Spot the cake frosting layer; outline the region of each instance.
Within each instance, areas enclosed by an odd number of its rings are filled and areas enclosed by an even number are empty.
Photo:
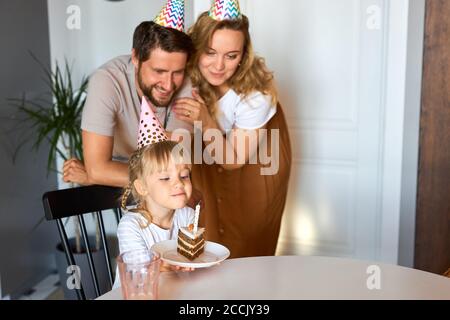
[[[205,241],[204,240],[203,235],[200,235],[199,237],[195,239],[191,239],[181,232],[179,232],[178,237],[178,245],[182,245],[183,246],[188,250],[195,250],[197,247],[202,246],[203,246]]]
[[[204,228],[198,228],[197,232],[195,234],[192,232],[186,227],[181,227],[179,230],[184,234],[191,239],[195,239],[203,234],[205,230]]]
[[[205,242],[204,239],[203,239],[198,242],[193,244],[188,242],[181,238],[178,238],[178,245],[179,247],[183,247],[184,249],[192,251],[196,251],[202,247],[204,247]]]
[[[204,247],[195,252],[191,252],[184,249],[185,248],[178,247],[177,250],[178,254],[179,253],[190,260],[193,260],[199,256],[204,252]]]

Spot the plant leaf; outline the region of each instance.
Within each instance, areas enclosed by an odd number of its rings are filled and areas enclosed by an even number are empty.
[[[47,159],[47,170],[50,171],[54,164],[57,154],[65,159],[67,155],[65,150],[63,150],[57,145],[61,140],[64,145],[70,151],[71,155],[82,158],[81,120],[82,111],[86,98],[86,94],[89,78],[84,76],[81,79],[79,88],[75,90],[73,84],[72,67],[65,58],[62,69],[56,60],[54,68],[47,68],[35,55],[30,52],[31,57],[39,64],[44,73],[43,79],[49,88],[50,97],[47,92],[34,99],[27,99],[25,94],[20,98],[14,98],[8,99],[9,104],[17,108],[20,118],[15,119],[17,124],[15,128],[19,129],[19,124],[27,124],[27,131],[20,128],[21,132],[34,130],[34,133],[27,137],[25,141],[34,140],[33,148],[38,149],[45,140],[49,143],[49,151]],[[14,152],[13,159],[17,157],[24,144],[22,141]]]

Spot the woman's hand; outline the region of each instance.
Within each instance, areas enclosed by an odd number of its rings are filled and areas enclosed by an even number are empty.
[[[88,176],[88,175],[84,166],[83,161],[82,163],[79,159],[73,158],[64,162],[63,171],[63,181],[65,182],[69,182],[76,183],[80,185],[89,185]]]
[[[211,116],[207,107],[204,101],[200,96],[197,90],[193,89],[192,92],[193,98],[182,98],[176,99],[172,110],[176,115],[177,118],[181,120],[192,124],[196,121],[202,121],[202,128],[207,128],[216,127],[215,122]]]

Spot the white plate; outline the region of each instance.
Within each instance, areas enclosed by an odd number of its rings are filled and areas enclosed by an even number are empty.
[[[162,260],[172,265],[184,267],[200,268],[204,268],[212,266],[221,262],[225,260],[230,255],[230,251],[224,246],[214,242],[205,241],[205,248],[204,252],[198,257],[192,261],[183,256],[177,252],[177,240],[167,240],[154,244],[151,249],[156,252],[160,254]]]

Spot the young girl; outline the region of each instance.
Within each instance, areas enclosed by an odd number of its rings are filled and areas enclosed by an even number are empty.
[[[119,224],[117,233],[118,237],[120,254],[132,252],[149,251],[154,244],[161,241],[177,238],[178,229],[194,222],[194,210],[186,206],[192,192],[192,186],[190,178],[190,166],[182,163],[183,158],[181,154],[174,151],[178,143],[171,141],[162,141],[144,147],[133,153],[129,161],[129,182],[122,197],[122,208],[127,210],[126,205],[128,197],[132,194],[137,203],[135,208],[129,210],[122,218]],[[163,266],[161,271],[178,270],[191,271],[191,268],[183,268]],[[136,255],[135,262],[141,262],[140,257]]]

